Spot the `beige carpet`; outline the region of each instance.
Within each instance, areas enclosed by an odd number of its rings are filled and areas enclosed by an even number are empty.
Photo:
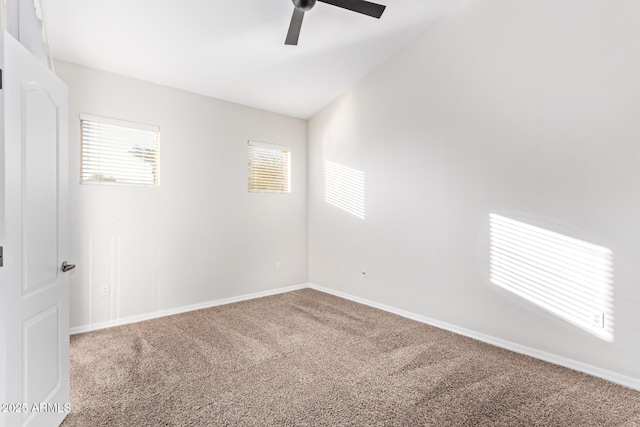
[[[307,289],[74,336],[71,341],[72,409],[63,426],[443,426],[640,426],[640,393],[592,377],[485,344],[461,336],[313,290]]]

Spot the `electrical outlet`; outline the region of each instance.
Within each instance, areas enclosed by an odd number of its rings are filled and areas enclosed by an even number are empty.
[[[340,271],[342,275],[346,275],[346,265],[344,264],[342,264],[340,268]]]
[[[594,311],[591,318],[593,326],[599,328],[604,328],[604,313],[602,312],[596,312]]]
[[[277,262],[276,265],[276,270],[281,271],[282,269],[282,262]]]
[[[366,271],[363,270],[361,274],[361,276],[364,280],[365,279],[367,278],[367,274]]]
[[[109,296],[110,292],[110,287],[108,286],[103,286],[101,289],[101,296]]]

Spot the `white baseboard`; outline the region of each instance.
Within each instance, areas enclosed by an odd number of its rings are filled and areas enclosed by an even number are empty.
[[[139,315],[130,316],[108,321],[94,323],[70,328],[70,334],[72,335],[96,330],[133,323],[176,314],[222,305],[278,294],[284,293],[296,290],[307,288],[308,284],[297,285],[243,295],[184,306],[156,311]]]
[[[310,288],[382,310],[423,323],[443,329],[505,349],[522,354],[597,377],[640,391],[640,379],[624,375],[581,362],[512,342],[447,323],[406,311],[321,286],[309,284]]]

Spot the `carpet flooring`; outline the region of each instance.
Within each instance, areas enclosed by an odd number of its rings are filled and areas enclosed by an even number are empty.
[[[461,426],[640,426],[640,393],[587,375],[521,355],[369,307],[309,289],[297,291],[71,336],[71,411],[62,426]]]

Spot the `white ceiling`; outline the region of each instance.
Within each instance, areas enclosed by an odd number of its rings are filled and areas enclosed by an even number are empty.
[[[55,58],[127,76],[194,92],[300,118],[309,118],[458,4],[461,0],[373,0],[388,6],[380,20],[319,2],[305,16],[298,46],[285,46],[284,42],[293,10],[292,0],[107,0],[41,0],[52,53]]]

